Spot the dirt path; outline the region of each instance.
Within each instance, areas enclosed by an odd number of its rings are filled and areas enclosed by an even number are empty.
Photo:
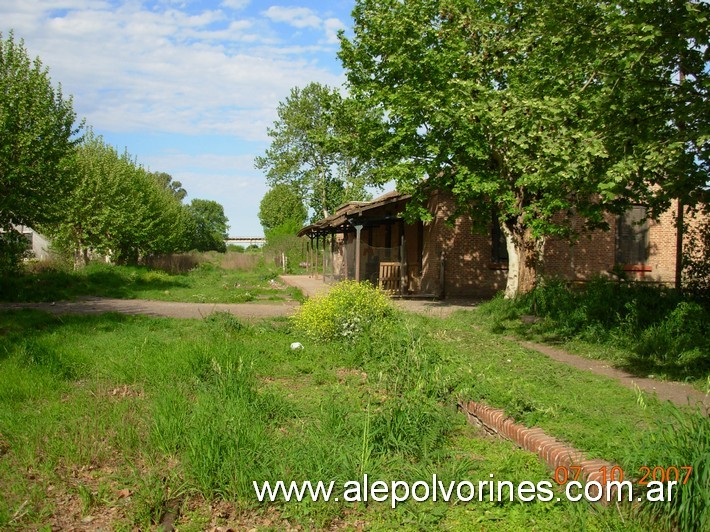
[[[465,299],[451,299],[441,300],[419,299],[394,299],[393,302],[400,309],[429,316],[443,318],[458,310],[471,310],[477,306],[480,302],[479,300]],[[332,285],[325,283],[321,277],[317,277],[305,275],[280,275],[281,280],[288,285],[298,288],[308,297],[312,297],[326,294]]]
[[[287,316],[293,313],[298,304],[297,302],[221,304],[174,302],[151,300],[137,300],[90,297],[72,301],[65,301],[50,303],[0,303],[0,310],[15,309],[37,309],[56,314],[97,314],[111,312],[136,315],[140,314],[154,316],[181,318],[201,318],[217,311],[228,312],[238,317],[245,318],[260,318],[282,316]]]
[[[533,342],[522,341],[512,337],[506,337],[506,339],[517,343],[524,347],[541,353],[555,360],[577,368],[614,379],[623,386],[633,389],[638,388],[652,394],[656,394],[659,399],[668,400],[678,405],[701,405],[706,414],[710,413],[710,395],[703,393],[684,383],[658,380],[649,378],[635,376],[624,371],[610,366],[607,361],[584,358],[550,346]]]

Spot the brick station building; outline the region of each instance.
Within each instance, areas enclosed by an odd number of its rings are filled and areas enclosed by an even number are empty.
[[[507,277],[507,253],[504,237],[493,220],[485,234],[474,230],[472,219],[466,216],[460,216],[452,226],[446,222],[455,209],[453,199],[445,193],[435,192],[429,198],[428,207],[434,218],[429,222],[406,223],[401,216],[412,196],[396,192],[389,192],[369,202],[351,202],[341,206],[332,215],[302,229],[298,235],[308,237],[317,272],[322,272],[326,280],[356,279],[368,280],[395,295],[438,297],[488,297],[505,288]],[[547,238],[539,274],[581,283],[599,275],[612,277],[615,273],[624,272],[626,279],[671,285],[675,282],[677,241],[674,206],[656,221],[649,220],[639,223],[646,215],[644,207],[633,207],[623,216],[608,215],[607,221],[611,230],[583,233],[574,245],[562,239]],[[686,216],[686,224],[692,227],[699,220]]]

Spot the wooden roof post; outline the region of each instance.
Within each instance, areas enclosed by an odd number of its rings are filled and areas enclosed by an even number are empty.
[[[316,234],[316,237],[314,251],[314,278],[317,279],[318,273],[319,264],[319,260],[320,238],[320,234]]]
[[[360,224],[354,226],[356,230],[356,238],[355,275],[355,279],[358,283],[362,279],[360,278],[361,262],[361,231],[364,226]]]
[[[400,225],[401,229],[400,262],[401,266],[400,271],[401,278],[400,279],[400,285],[399,290],[401,296],[406,292],[407,280],[408,269],[407,258],[406,241],[404,228],[402,223]]]
[[[675,288],[678,292],[682,291],[683,254],[683,238],[685,229],[684,218],[684,206],[680,197],[677,201],[676,234],[676,255],[675,278]]]
[[[326,274],[327,258],[326,260],[327,254],[327,241],[328,235],[326,232],[323,237],[323,262],[322,266],[323,274],[323,281],[325,284],[326,280]]]

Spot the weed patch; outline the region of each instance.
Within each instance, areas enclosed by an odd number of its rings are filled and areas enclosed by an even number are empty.
[[[118,266],[96,263],[76,272],[60,269],[47,269],[36,272],[25,272],[17,275],[0,277],[0,300],[14,302],[28,302],[70,300],[86,296],[111,297],[125,299],[150,299],[166,301],[183,301],[201,303],[240,303],[265,300],[274,301],[292,300],[301,297],[297,290],[288,288],[275,280],[277,272],[264,266],[258,269],[249,271],[224,269],[210,262],[199,262],[191,269],[184,272],[174,273],[145,266]]]
[[[497,333],[512,332],[522,336],[540,338],[544,341],[580,342],[609,347],[616,353],[618,365],[643,376],[650,374],[676,380],[692,380],[704,382],[710,372],[710,310],[700,302],[684,298],[672,290],[658,287],[596,280],[579,289],[572,289],[557,281],[548,281],[516,300],[507,300],[499,297],[481,306],[475,314],[475,319]],[[525,315],[533,315],[539,318],[531,325],[525,324],[520,318]],[[604,349],[599,349],[598,353],[604,357]]]
[[[366,330],[377,326],[394,316],[395,311],[386,295],[367,282],[343,281],[332,287],[326,295],[307,300],[296,313],[293,319],[295,329],[312,339],[320,341],[330,341],[339,340],[354,341]]]
[[[630,470],[642,474],[648,468],[648,480],[678,481],[672,501],[658,505],[641,507],[641,515],[649,524],[661,522],[665,529],[675,529],[687,531],[706,530],[710,524],[710,431],[710,419],[701,412],[684,413],[670,405],[666,405],[667,415],[663,422],[656,422],[632,448],[626,458]],[[692,467],[692,471],[686,480],[687,471],[682,467]]]

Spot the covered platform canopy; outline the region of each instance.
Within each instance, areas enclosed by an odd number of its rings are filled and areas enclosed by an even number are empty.
[[[374,227],[385,224],[390,224],[401,221],[400,211],[404,208],[398,205],[395,213],[388,212],[387,206],[393,206],[404,203],[410,199],[412,195],[391,191],[369,202],[353,201],[340,206],[333,214],[299,230],[298,236],[307,236],[313,243],[314,239],[318,248],[318,241],[322,236],[325,245],[325,238],[329,235],[355,233],[355,280],[360,281],[361,243],[360,232],[365,227]]]
[[[356,225],[364,226],[377,225],[385,222],[398,220],[399,216],[378,216],[372,211],[388,205],[409,200],[411,195],[392,191],[367,202],[353,201],[340,206],[333,214],[301,229],[297,236],[307,236],[312,239],[320,236],[336,234],[342,234],[356,231]]]

